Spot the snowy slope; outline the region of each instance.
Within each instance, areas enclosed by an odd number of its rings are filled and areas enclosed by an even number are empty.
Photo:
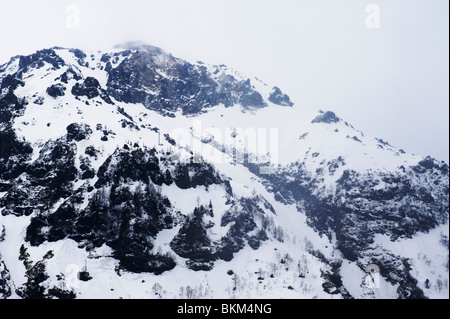
[[[0,157],[0,229],[5,226],[5,237],[0,242],[0,261],[6,266],[4,286],[11,287],[4,297],[32,297],[43,288],[47,297],[75,296],[79,298],[353,298],[404,298],[413,297],[448,298],[448,167],[431,159],[409,154],[379,139],[368,137],[332,113],[296,105],[272,87],[256,79],[249,79],[228,67],[185,62],[153,47],[129,47],[108,52],[84,52],[59,48],[45,50],[30,57],[16,57],[0,68],[2,127],[5,150]],[[365,267],[373,263],[382,268],[379,288],[370,288],[365,283]],[[99,214],[108,226],[90,224],[98,235],[90,234],[83,221],[94,222]],[[155,221],[148,201],[155,204],[164,221]],[[84,282],[76,276],[86,266],[92,279]],[[29,284],[37,273],[46,273],[45,279],[36,286]],[[129,257],[148,261],[153,266],[140,268]],[[142,208],[136,208],[136,198],[143,192],[146,197]],[[212,214],[198,209],[212,205]],[[121,211],[130,211],[130,216],[118,217]],[[421,197],[424,186],[431,193]],[[201,235],[189,233],[189,229],[197,229]],[[118,204],[108,204],[105,195]],[[420,213],[407,208],[412,203]],[[399,222],[405,213],[406,226]],[[378,207],[375,217],[371,216],[374,207]],[[203,103],[199,110],[194,103]]]

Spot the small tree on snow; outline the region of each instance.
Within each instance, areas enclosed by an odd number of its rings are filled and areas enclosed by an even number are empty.
[[[237,290],[238,284],[239,286],[239,278],[235,272],[232,278],[233,282],[233,289],[234,291]]]
[[[193,299],[194,297],[194,290],[189,286],[187,286],[186,289],[186,298],[189,299]]]
[[[65,275],[62,273],[56,275],[57,280],[60,284],[60,288],[63,290],[67,289],[66,288],[66,282]]]
[[[276,226],[274,230],[274,238],[280,242],[283,243],[285,238],[285,235],[282,227],[278,226]]]
[[[441,291],[443,287],[443,283],[441,279],[437,279],[436,284],[439,292],[441,292]]]
[[[182,299],[184,296],[184,287],[180,287],[180,291],[179,295]]]
[[[297,265],[298,275],[299,277],[304,278],[305,276],[305,268],[300,261],[299,261]]]
[[[264,279],[263,276],[264,272],[263,272],[262,268],[259,268],[258,273],[257,271],[258,276],[258,280],[262,280]]]
[[[162,287],[159,283],[155,283],[152,288],[153,293],[156,295],[161,295]]]
[[[272,275],[274,275],[275,276],[279,268],[277,264],[272,262],[270,265],[272,273]]]
[[[2,225],[2,229],[0,233],[0,242],[4,241],[4,240],[6,236],[6,229],[4,225]]]

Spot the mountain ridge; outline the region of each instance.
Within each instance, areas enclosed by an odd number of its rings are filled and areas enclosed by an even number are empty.
[[[430,158],[410,155],[382,140],[368,137],[330,111],[312,111],[296,106],[277,86],[271,87],[254,78],[249,79],[226,67],[186,62],[156,48],[139,44],[109,52],[86,52],[58,47],[41,50],[32,55],[14,57],[0,68],[1,91],[0,100],[0,224],[6,231],[0,246],[0,293],[4,297],[73,297],[72,292],[86,298],[93,297],[91,290],[105,297],[182,297],[188,294],[199,298],[218,297],[236,297],[405,298],[443,297],[448,294],[448,246],[446,254],[445,240],[448,236],[448,165]],[[373,290],[363,285],[367,264],[376,264],[380,269],[382,290]],[[435,248],[433,261],[412,249],[399,254],[396,246],[400,241]],[[91,279],[68,281],[70,265],[79,267],[79,274],[89,272]],[[232,269],[242,282],[234,290],[228,271]],[[87,260],[91,264],[86,271],[81,267]],[[108,287],[98,284],[107,279]],[[141,282],[153,282],[151,288]],[[133,283],[126,286],[124,277]],[[428,233],[427,239],[417,242]]]

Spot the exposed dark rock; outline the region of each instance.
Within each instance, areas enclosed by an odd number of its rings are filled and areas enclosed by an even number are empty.
[[[168,143],[169,141],[169,143],[174,146],[176,145],[176,141],[172,138],[171,138],[169,134],[164,134],[164,137]]]
[[[39,96],[39,97],[36,98],[33,102],[34,104],[39,105],[43,105],[45,100],[44,98]]]
[[[253,249],[258,249],[262,242],[268,239],[264,229],[257,230],[255,219],[258,215],[262,217],[265,213],[258,205],[257,201],[255,199],[247,198],[243,198],[238,202],[237,202],[222,216],[221,223],[221,227],[231,224],[230,228],[226,236],[222,238],[217,250],[217,254],[218,258],[228,261],[232,259],[233,255],[244,247],[246,242]],[[255,235],[250,235],[251,233],[255,233]]]
[[[78,63],[82,66],[86,66],[85,58],[88,56],[81,50],[79,49],[70,49],[69,51],[73,53],[77,59]]]
[[[308,224],[320,233],[325,234],[331,238],[333,232],[337,242],[337,247],[348,260],[357,261],[366,260],[375,235],[382,234],[389,236],[394,240],[401,238],[410,238],[419,232],[426,232],[447,221],[449,208],[448,195],[448,165],[426,158],[417,165],[398,171],[390,173],[380,172],[369,172],[363,175],[347,169],[337,181],[334,195],[320,195],[317,191],[319,180],[311,176],[301,165],[296,167],[297,172],[294,176],[289,168],[285,173],[279,171],[271,175],[261,175],[267,182],[269,189],[277,192],[275,198],[283,202],[296,203],[300,210],[308,216]],[[414,296],[418,298],[423,297],[412,277],[399,276],[400,279],[392,280],[393,283],[403,282],[399,291],[400,296]],[[328,162],[330,176],[336,172],[336,166],[344,165],[343,159]],[[378,258],[387,257],[386,253],[382,253]],[[395,261],[396,265],[392,269],[403,263]],[[380,188],[379,183],[385,184]],[[399,258],[392,256],[395,260]]]
[[[74,140],[78,142],[79,141],[86,139],[92,134],[92,130],[89,125],[85,124],[73,123],[69,125],[68,125],[66,129],[67,131],[67,139],[68,141],[72,141]]]
[[[106,244],[114,249],[114,256],[119,259],[123,268],[135,272],[150,272],[159,273],[173,268],[176,264],[171,257],[154,253],[152,241],[161,229],[172,228],[179,218],[172,212],[170,201],[157,192],[153,185],[172,184],[172,177],[168,167],[162,172],[155,150],[148,150],[124,148],[117,151],[104,162],[97,174],[99,178],[96,184],[97,190],[90,199],[87,207],[81,211],[76,208],[82,201],[83,189],[67,193],[65,202],[52,214],[39,214],[33,217],[27,232],[26,240],[32,245],[39,245],[45,241],[56,241],[69,238],[81,243],[88,249]],[[192,177],[189,181],[191,187],[221,183],[220,177],[207,164],[178,164],[192,173]],[[206,269],[212,265],[214,246],[209,241],[210,260],[200,253],[192,255],[190,267],[194,269]],[[40,186],[47,186],[44,180],[47,168],[34,163],[28,172]],[[69,164],[70,149],[58,144],[47,156],[53,157],[57,160],[64,157]],[[91,178],[92,176],[88,158],[80,159],[81,178]],[[34,203],[37,199],[24,192],[21,197],[16,194],[12,196],[21,203],[26,202]],[[80,131],[78,125],[73,125],[67,132],[75,139]],[[132,190],[126,186],[128,182],[137,182],[143,185],[136,189]],[[184,227],[188,230],[201,225],[187,222]],[[194,211],[194,221],[198,221],[204,212]],[[6,208],[14,213],[19,203]],[[64,181],[73,178],[66,172]],[[209,225],[200,224],[206,229]],[[63,183],[58,189],[64,189]],[[56,183],[50,179],[49,184]],[[41,197],[50,191],[46,190]],[[60,170],[64,168],[56,165]],[[58,155],[52,156],[56,151]]]
[[[22,115],[24,111],[24,107],[28,104],[26,98],[18,98],[14,93],[14,91],[19,85],[22,86],[24,85],[20,79],[20,74],[16,73],[13,75],[8,75],[2,79],[1,87],[0,102],[0,123],[10,122],[14,117]]]
[[[58,79],[62,82],[66,84],[68,84],[68,81],[73,79],[77,81],[81,80],[83,78],[71,67],[69,67]]]
[[[334,112],[328,111],[319,115],[314,119],[313,118],[312,123],[336,123],[340,121],[340,118],[337,117]]]
[[[65,63],[64,60],[56,54],[56,52],[52,49],[43,49],[45,50],[40,50],[33,54],[28,56],[20,56],[19,61],[19,68],[21,69],[19,74],[21,74],[28,71],[32,68],[39,68],[43,67],[46,63],[50,64],[54,69],[58,69],[66,64]]]
[[[91,99],[99,96],[101,98],[108,104],[113,104],[113,103],[106,91],[102,89],[97,79],[91,77],[87,77],[83,83],[84,84],[76,83],[72,88],[71,93],[76,96],[85,96],[89,99]]]
[[[109,62],[111,58],[110,55],[105,53],[106,54],[102,54],[100,61],[105,63]]]
[[[22,86],[22,87],[26,84],[20,79],[13,76],[15,75],[8,74],[3,78],[1,82],[0,89],[9,88],[13,90],[15,90],[18,86]]]
[[[294,105],[291,101],[288,95],[282,93],[282,92],[279,88],[275,86],[272,90],[268,99],[271,102],[278,105],[283,106],[290,106],[290,107]]]
[[[141,181],[147,183],[149,178],[157,185],[161,185],[164,181],[159,165],[159,161],[154,150],[149,150],[145,151],[141,149],[136,149],[134,150],[119,150],[109,157],[99,169],[98,174],[99,179],[95,185],[98,188],[113,180],[116,184],[121,180],[127,181],[125,180]],[[111,165],[111,161],[113,158],[118,161],[118,165]]]
[[[74,156],[76,148],[74,145],[65,143],[61,140],[47,142],[42,149],[37,160],[30,164],[26,165],[23,169],[29,176],[24,184],[15,186],[0,200],[0,205],[5,208],[2,214],[29,215],[36,209],[48,208],[60,198],[69,196],[71,193],[71,183],[77,176],[77,171],[74,165]],[[23,186],[26,191],[21,190]]]
[[[92,279],[92,278],[89,273],[88,271],[80,271],[78,274],[78,279],[82,281],[88,281]]]
[[[444,162],[439,162],[429,156],[428,156],[418,163],[418,165],[414,166],[413,169],[416,173],[424,173],[428,171],[432,172],[435,168],[439,173],[446,175],[450,174],[449,173],[449,165]]]
[[[47,94],[55,98],[62,96],[66,95],[65,94],[66,87],[64,85],[57,83],[59,84],[54,84],[47,88],[46,90]]]
[[[175,170],[173,179],[175,183],[179,188],[183,189],[194,188],[198,186],[204,186],[206,187],[213,184],[218,184],[222,183],[220,176],[216,173],[210,164],[204,162],[200,163],[194,163],[184,164],[184,163],[177,165]]]
[[[201,206],[194,209],[193,215],[188,217],[180,229],[178,233],[171,242],[170,245],[174,252],[180,256],[185,258],[189,258],[190,262],[187,263],[188,267],[194,270],[210,270],[216,257],[214,255],[214,247],[207,234],[207,227],[203,219],[204,215],[212,214],[212,211]]]
[[[3,260],[2,261],[2,256],[0,252],[0,299],[5,299],[11,296],[12,292],[12,285],[10,273]]]
[[[246,107],[258,108],[266,106],[260,94],[251,87],[249,80],[240,82],[231,77],[219,82],[214,81],[204,66],[200,67],[174,57],[157,48],[150,47],[145,48],[129,55],[115,68],[108,69],[109,76],[107,86],[108,93],[117,100],[129,103],[141,103],[150,109],[173,112],[180,109],[186,114],[195,114],[222,103],[228,107],[238,103]],[[168,77],[161,76],[164,72]]]
[[[134,272],[152,272],[159,273],[173,268],[175,264],[170,257],[157,254],[151,251],[153,247],[152,240],[161,229],[173,227],[173,220],[170,209],[170,203],[154,190],[148,187],[138,189],[133,192],[127,187],[120,187],[114,184],[110,193],[103,189],[98,190],[91,199],[87,208],[81,211],[76,210],[74,204],[80,200],[76,195],[72,196],[54,213],[48,216],[40,215],[33,217],[30,225],[27,230],[26,240],[32,245],[38,245],[45,241],[56,241],[66,238],[71,238],[85,245],[88,250],[106,244],[114,249],[114,254],[121,262],[121,267]],[[50,228],[45,234],[40,230],[44,227]]]
[[[0,179],[11,180],[15,178],[24,172],[27,166],[27,162],[31,155],[33,150],[29,143],[22,141],[18,140],[16,135],[11,128],[7,128],[0,132]]]
[[[368,264],[373,264],[378,266],[381,275],[389,282],[393,285],[399,286],[397,288],[398,298],[403,299],[425,299],[425,296],[423,292],[418,286],[418,282],[411,274],[411,266],[406,258],[402,258],[382,249],[369,249],[363,257],[358,260],[358,264],[363,270]]]
[[[73,53],[78,59],[85,59],[86,57],[86,55],[82,50],[78,49],[70,49],[69,51]]]
[[[97,156],[98,150],[96,150],[94,146],[90,145],[91,146],[86,147],[85,152],[85,154],[90,156],[95,157]]]
[[[17,139],[15,132],[11,128],[6,130],[0,131],[0,160],[2,159],[6,161],[12,156],[15,155],[32,154],[32,149],[29,143],[24,142]]]

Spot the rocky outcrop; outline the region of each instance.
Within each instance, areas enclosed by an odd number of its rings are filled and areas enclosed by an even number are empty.
[[[322,183],[326,169],[318,169],[315,176],[304,169],[303,165],[288,167],[284,172],[280,171],[271,175],[261,175],[266,181],[267,188],[273,192],[277,200],[286,203],[295,203],[300,211],[305,213],[308,218],[308,224],[320,233],[327,235],[330,239],[335,235],[336,245],[346,259],[358,262],[362,269],[371,261],[377,264],[373,255],[376,254],[384,275],[393,284],[400,284],[399,295],[403,298],[423,298],[423,292],[417,287],[417,283],[407,270],[407,260],[383,251],[374,252],[373,247],[375,234],[387,235],[394,241],[400,238],[411,238],[418,233],[427,232],[449,220],[449,188],[448,165],[428,157],[416,165],[408,167],[400,167],[399,171],[394,172],[370,171],[365,174],[346,169],[337,181],[335,190],[331,193],[323,190]],[[327,171],[332,176],[335,171]]]
[[[64,85],[57,83],[59,84],[54,84],[47,88],[47,91],[46,89],[47,94],[54,98],[60,97],[65,95],[65,92],[66,88]]]
[[[272,90],[268,99],[271,102],[277,105],[283,106],[287,106],[291,107],[294,105],[291,101],[288,95],[284,94],[279,88],[275,86]]]
[[[97,97],[102,98],[105,102],[109,104],[113,104],[113,103],[108,94],[100,85],[97,79],[91,77],[87,77],[82,84],[76,83],[72,88],[71,92],[74,96],[78,97],[80,96],[84,96],[90,99]]]
[[[69,125],[68,125],[66,129],[67,131],[67,141],[72,141],[74,140],[78,142],[82,140],[86,139],[92,134],[92,130],[89,125],[85,124],[73,123]]]
[[[312,120],[312,123],[336,123],[340,121],[341,119],[338,117],[337,117],[335,113],[330,111],[325,111],[327,112],[323,112],[317,116],[317,117]]]
[[[53,49],[43,49],[45,50],[40,50],[33,54],[26,56],[19,56],[19,75],[20,75],[34,68],[38,69],[44,67],[45,63],[49,64],[55,69],[59,69],[66,64],[63,59],[58,55],[56,53]]]
[[[3,260],[2,261],[2,256],[0,252],[0,299],[5,299],[11,296],[12,292],[12,288],[11,279],[10,273]]]
[[[257,198],[243,198],[234,203],[230,209],[225,213],[221,219],[220,227],[230,227],[226,235],[219,240],[213,241],[208,234],[208,229],[215,226],[209,217],[214,217],[213,206],[206,207],[202,206],[195,208],[193,214],[187,217],[179,231],[170,244],[172,250],[180,256],[189,260],[186,263],[189,268],[193,270],[208,270],[212,269],[215,261],[219,259],[227,261],[231,261],[236,253],[242,249],[247,245],[256,250],[259,248],[262,242],[268,239],[265,229],[257,225],[256,221],[264,220],[266,216],[266,212],[259,207],[261,203]]]
[[[201,206],[196,208],[191,216],[188,216],[177,234],[170,243],[172,250],[180,256],[189,259],[186,264],[191,270],[210,270],[213,266],[214,260],[217,258],[214,256],[215,248],[211,240],[207,234],[207,229],[212,226],[204,221],[204,216],[207,215],[212,216],[213,212],[212,207],[208,208]]]
[[[149,46],[128,55],[118,66],[108,70],[107,92],[117,100],[129,103],[142,103],[147,107],[154,110],[174,112],[180,108],[184,114],[195,114],[217,105],[222,104],[228,107],[238,103],[247,108],[259,108],[267,106],[261,95],[252,87],[250,80],[240,81],[231,76],[223,77],[217,81],[213,79],[213,75],[203,66],[194,65],[190,63],[176,58],[166,53],[160,49]],[[101,58],[106,61],[107,57]]]

